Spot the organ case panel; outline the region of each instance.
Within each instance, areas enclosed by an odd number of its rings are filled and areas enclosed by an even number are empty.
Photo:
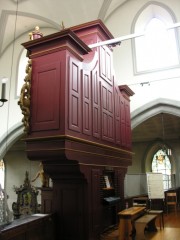
[[[111,195],[109,201],[119,197],[123,199],[124,190],[122,186],[127,168],[132,162],[130,126],[130,111],[129,107],[130,101],[129,97],[134,94],[126,85],[122,88],[118,85],[113,75],[112,64],[112,50],[109,46],[97,47],[91,50],[87,43],[94,43],[114,38],[110,32],[100,20],[90,22],[63,30],[48,36],[22,44],[27,49],[33,65],[32,74],[30,131],[26,136],[27,155],[30,160],[42,161],[44,169],[53,181],[52,204],[52,211],[56,211],[57,217],[56,221],[57,227],[57,239],[68,240],[97,240],[106,226],[116,223],[116,213],[121,206],[117,205],[105,206],[101,196],[110,190]],[[101,189],[101,178],[107,168],[116,168],[115,173],[108,172],[114,181],[112,189]],[[119,183],[120,193],[116,188],[116,183]],[[47,100],[49,94],[50,101]]]
[[[79,64],[75,59],[71,58],[70,57],[69,66],[69,128],[74,131],[79,132],[81,132],[81,116],[82,112],[81,105],[81,86],[80,69]]]

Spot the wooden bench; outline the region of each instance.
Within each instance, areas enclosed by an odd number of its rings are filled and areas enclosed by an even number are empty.
[[[136,236],[136,240],[141,240],[145,239],[145,233],[144,235],[145,228],[146,226],[148,231],[157,231],[156,224],[155,226],[155,221],[157,217],[157,215],[145,214],[147,215],[144,215],[136,220],[135,221]]]
[[[159,218],[159,226],[161,230],[162,226],[164,229],[164,215],[163,210],[147,210],[147,212],[148,214],[157,215],[157,218]]]

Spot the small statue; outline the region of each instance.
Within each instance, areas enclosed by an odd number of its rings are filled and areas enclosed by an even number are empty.
[[[36,26],[34,31],[30,32],[29,34],[30,40],[38,39],[39,38],[43,37],[43,34],[38,30],[40,29],[39,26]]]
[[[65,28],[63,20],[62,23],[60,25],[60,30],[64,30]]]
[[[41,177],[40,178],[42,184],[42,187],[49,187],[49,177],[44,171],[42,163],[40,163],[40,169],[37,173],[34,179],[31,180],[31,182],[34,182],[37,178]]]

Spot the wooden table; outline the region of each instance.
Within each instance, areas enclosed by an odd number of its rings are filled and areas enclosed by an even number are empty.
[[[120,219],[119,220],[119,240],[130,240],[132,239],[131,236],[132,233],[134,228],[134,220],[143,215],[145,211],[146,207],[132,207],[127,209],[126,209],[118,213]]]

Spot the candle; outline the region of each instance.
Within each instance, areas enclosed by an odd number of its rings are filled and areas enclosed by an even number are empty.
[[[5,99],[6,85],[6,83],[2,83],[2,90],[1,95],[1,99]]]
[[[1,100],[5,100],[6,98],[6,86],[7,78],[3,78],[2,81],[2,85],[1,96]]]

